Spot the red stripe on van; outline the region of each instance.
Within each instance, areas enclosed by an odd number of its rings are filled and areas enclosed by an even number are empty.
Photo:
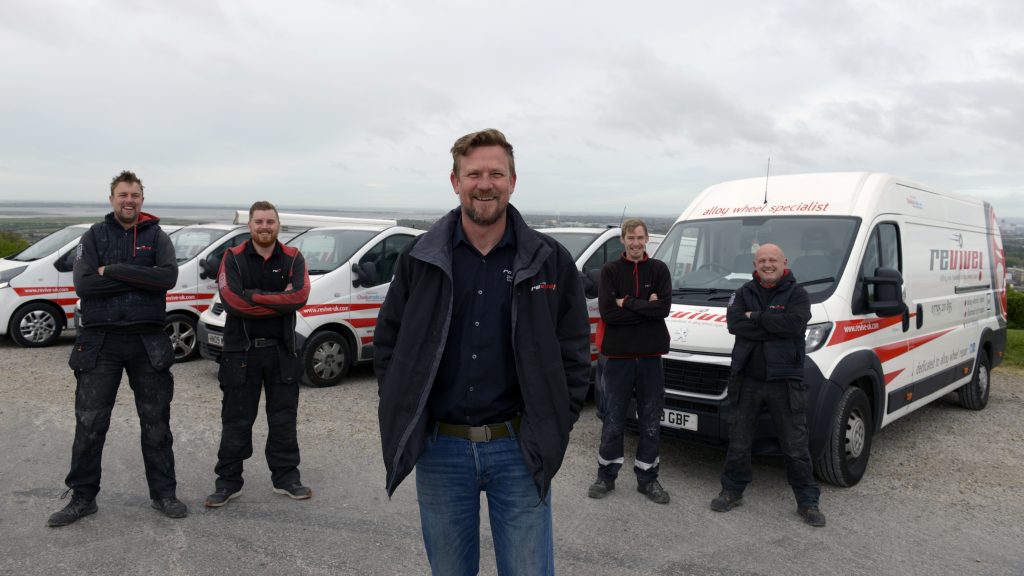
[[[14,288],[15,293],[21,296],[29,296],[67,292],[69,293],[74,292],[73,286],[61,287],[52,286],[54,287],[18,287]]]
[[[363,310],[370,310],[380,308],[380,303],[372,304],[331,304],[307,305],[300,309],[298,313],[306,317]]]
[[[60,306],[71,306],[77,303],[79,299],[77,297],[73,298],[59,298],[51,300],[56,304]]]
[[[885,385],[888,386],[896,377],[902,373],[906,369],[900,369],[890,373],[886,373],[884,376]]]
[[[873,349],[879,358],[880,362],[884,363],[905,353],[915,349],[953,331],[953,329],[949,329],[944,331],[932,334],[881,346]]]
[[[357,318],[353,319],[349,319],[348,321],[353,327],[359,328],[372,327],[376,325],[377,318]]]
[[[373,338],[373,336],[365,336],[361,337],[361,343],[363,344],[367,344],[372,342]]]
[[[837,321],[836,327],[828,344],[830,346],[845,342],[868,335],[901,322],[903,316],[895,316],[893,317]]]

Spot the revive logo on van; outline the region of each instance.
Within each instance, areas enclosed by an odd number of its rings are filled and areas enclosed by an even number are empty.
[[[930,249],[930,266],[929,270],[939,270],[943,271],[954,270],[976,270],[981,271],[983,268],[983,255],[982,251],[976,250],[950,250]]]

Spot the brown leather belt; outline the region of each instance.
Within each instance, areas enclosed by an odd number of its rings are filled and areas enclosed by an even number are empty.
[[[437,432],[442,435],[459,438],[467,439],[473,442],[487,442],[491,440],[509,437],[510,435],[509,427],[505,421],[501,423],[478,426],[473,426],[443,423],[437,423]],[[512,431],[518,432],[520,425],[520,418],[517,417],[507,422],[511,424]]]

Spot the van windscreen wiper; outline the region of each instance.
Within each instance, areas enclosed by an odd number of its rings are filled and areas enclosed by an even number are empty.
[[[835,282],[835,277],[826,277],[804,282],[798,282],[797,285],[804,286],[820,284],[831,282]]]
[[[671,291],[673,295],[690,294],[713,294],[717,293],[722,289],[704,287],[700,288],[694,287],[687,287],[685,288],[675,288]]]

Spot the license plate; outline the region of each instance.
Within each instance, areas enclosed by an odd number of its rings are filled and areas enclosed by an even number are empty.
[[[220,334],[208,333],[208,344],[218,346],[223,346],[223,336]]]
[[[698,415],[691,413],[664,408],[661,420],[661,424],[667,427],[677,429],[684,429],[694,431],[698,431]]]

